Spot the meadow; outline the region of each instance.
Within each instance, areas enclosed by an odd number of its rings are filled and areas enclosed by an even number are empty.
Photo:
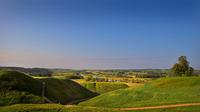
[[[89,107],[77,106],[73,106],[71,105],[65,106],[57,104],[16,104],[16,105],[1,107],[0,108],[0,112],[86,112],[90,111],[91,112],[123,112],[121,111],[105,108]]]
[[[142,110],[128,111],[126,112],[199,112],[200,110],[200,106],[192,106],[190,107],[180,107],[172,108],[158,109],[154,109]]]
[[[106,93],[96,97],[84,102],[82,102],[78,105],[87,106],[108,107],[112,108],[127,107],[137,107],[146,106],[163,105],[170,104],[183,103],[187,103],[200,102],[200,77],[172,77],[168,78],[163,78],[156,80],[153,81],[142,86],[136,88],[132,88],[117,90],[112,92]]]
[[[61,73],[65,76],[59,75],[54,75],[50,77],[44,76],[31,76],[27,74],[16,71],[10,70],[0,70],[0,85],[1,89],[0,94],[0,112],[89,112],[87,111],[96,112],[163,112],[167,111],[174,112],[199,112],[200,110],[199,106],[182,107],[153,109],[143,110],[118,110],[121,108],[129,108],[149,106],[155,106],[175,104],[192,103],[196,103],[200,102],[200,77],[196,76],[188,77],[174,77],[152,78],[141,78],[126,76],[117,76],[99,74],[99,78],[103,76],[111,81],[99,82],[96,80],[87,81],[79,75],[70,73]],[[45,98],[43,100],[42,92],[43,88],[45,92],[44,94]],[[45,87],[42,86],[45,81]],[[97,74],[96,70],[94,74]],[[48,104],[53,103],[55,104]]]

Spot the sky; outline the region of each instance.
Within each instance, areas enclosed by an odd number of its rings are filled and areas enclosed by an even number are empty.
[[[200,1],[196,0],[0,0],[0,66],[11,66],[34,67],[57,68],[84,69],[155,69],[171,68],[172,65],[177,62],[177,58],[182,55],[187,56],[191,66],[197,69],[200,69],[200,12]]]

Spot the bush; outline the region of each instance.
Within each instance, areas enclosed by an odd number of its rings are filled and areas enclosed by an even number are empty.
[[[87,81],[92,81],[93,79],[92,75],[88,75],[83,78]]]
[[[7,89],[0,89],[0,100],[1,98],[0,102],[0,106],[2,106],[20,103],[42,103],[42,98],[38,96],[36,96],[27,92],[11,91]]]
[[[146,80],[141,78],[132,78],[132,83],[142,83],[146,82]]]

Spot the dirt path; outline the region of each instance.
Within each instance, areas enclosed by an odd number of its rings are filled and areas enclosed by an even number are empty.
[[[150,106],[142,107],[128,108],[118,108],[114,110],[139,110],[152,109],[156,109],[169,108],[182,107],[195,106],[200,106],[200,103],[189,103],[185,104],[176,104],[170,105],[156,106]]]

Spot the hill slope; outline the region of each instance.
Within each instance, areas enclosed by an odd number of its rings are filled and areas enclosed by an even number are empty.
[[[46,82],[45,95],[46,97],[56,103],[60,102],[60,103],[64,104],[70,101],[86,98],[91,97],[97,95],[92,92],[84,88],[80,85],[70,80],[62,80],[50,78],[40,79],[35,79],[25,74],[18,72],[14,71],[2,70],[0,72],[0,99],[1,97],[0,105],[7,105],[17,103],[41,103],[41,98],[42,86],[42,82]],[[24,98],[28,100],[29,100],[29,101],[24,101],[23,102]],[[32,102],[28,99],[31,99],[32,97]],[[34,101],[37,100],[39,101]]]
[[[66,104],[68,102],[75,100],[82,99],[90,97],[96,96],[97,94],[90,91],[80,85],[79,84],[72,81],[68,79],[63,79],[47,78],[43,78],[41,79],[37,79],[39,80],[46,83],[46,91],[45,96],[51,100],[52,101],[56,103]]]
[[[159,105],[172,104],[181,103],[200,102],[200,77],[179,77],[175,78],[164,78],[156,80],[141,87],[135,88],[131,88],[119,90],[107,93],[101,95],[84,102],[80,103],[79,105],[95,106],[104,107],[114,107],[118,108],[123,107],[138,107],[142,106]]]

